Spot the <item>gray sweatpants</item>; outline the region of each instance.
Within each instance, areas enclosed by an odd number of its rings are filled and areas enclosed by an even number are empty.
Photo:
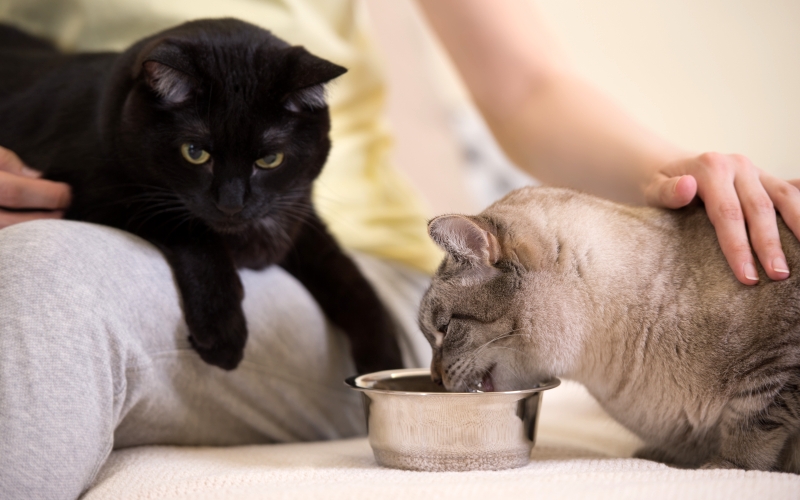
[[[346,388],[341,381],[354,372],[346,338],[326,321],[317,304],[297,281],[277,266],[260,272],[242,271],[245,292],[244,308],[250,334],[242,364],[230,373],[204,363],[189,345],[178,296],[169,267],[157,249],[126,232],[90,224],[62,221],[35,221],[0,230],[0,500],[75,498],[88,488],[112,449],[147,444],[200,445],[229,445],[329,439],[363,434],[363,415],[358,394]],[[357,256],[357,261],[404,329],[402,344],[407,366],[427,366],[429,348],[415,326],[415,309],[428,280],[423,274],[367,256]]]

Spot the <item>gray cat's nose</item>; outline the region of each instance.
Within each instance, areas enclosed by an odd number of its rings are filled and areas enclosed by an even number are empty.
[[[244,205],[227,205],[220,203],[216,203],[217,208],[222,212],[228,216],[232,216],[242,211]]]

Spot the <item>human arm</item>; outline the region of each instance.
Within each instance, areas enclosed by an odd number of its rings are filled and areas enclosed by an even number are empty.
[[[25,165],[16,154],[7,149],[0,147],[0,229],[21,222],[44,218],[61,218],[64,210],[70,205],[70,189],[68,185],[39,178],[41,174]],[[27,210],[41,209],[34,211]]]
[[[750,242],[770,279],[784,279],[789,275],[778,237],[775,207],[795,234],[800,236],[800,180],[787,183],[758,170],[746,157],[711,153],[699,154],[686,151],[660,138],[632,119],[618,106],[579,77],[569,66],[530,2],[523,0],[417,0],[420,6],[452,57],[479,108],[502,147],[515,163],[546,183],[573,187],[621,201],[676,208],[686,205],[697,195],[703,199],[724,253],[737,278],[744,284],[757,284],[753,258],[746,228],[750,230]]]

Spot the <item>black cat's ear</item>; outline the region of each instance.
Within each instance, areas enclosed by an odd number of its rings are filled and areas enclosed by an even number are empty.
[[[296,46],[287,49],[290,68],[289,72],[290,90],[284,99],[286,108],[293,111],[322,109],[327,106],[325,89],[324,85],[330,81],[344,74],[347,70],[343,67],[313,55],[302,47]]]
[[[140,71],[145,83],[168,105],[177,105],[186,102],[192,94],[196,88],[197,82],[196,78],[192,76],[192,70],[187,61],[187,57],[180,48],[167,40],[158,42],[155,46],[145,50],[140,58]]]
[[[469,217],[458,215],[442,215],[431,220],[428,224],[428,232],[433,241],[447,252],[458,260],[466,261],[478,267],[491,268],[499,261],[501,254],[500,244],[495,234],[480,225]]]

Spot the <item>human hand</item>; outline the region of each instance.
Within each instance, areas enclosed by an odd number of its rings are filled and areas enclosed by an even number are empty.
[[[17,155],[10,150],[0,147],[0,229],[18,223],[38,219],[63,217],[63,210],[69,206],[71,199],[71,191],[67,184],[40,179],[41,173],[31,169],[23,163]],[[15,209],[29,210],[33,209],[37,211],[15,211]]]
[[[644,191],[648,205],[673,209],[685,206],[697,195],[703,200],[709,217],[715,228],[721,249],[738,280],[747,285],[758,284],[758,277],[754,263],[751,245],[769,278],[773,280],[782,280],[790,276],[790,272],[780,243],[775,210],[779,211],[784,222],[800,240],[800,179],[784,181],[761,171],[745,156],[714,153],[706,153],[674,161],[661,168]]]

